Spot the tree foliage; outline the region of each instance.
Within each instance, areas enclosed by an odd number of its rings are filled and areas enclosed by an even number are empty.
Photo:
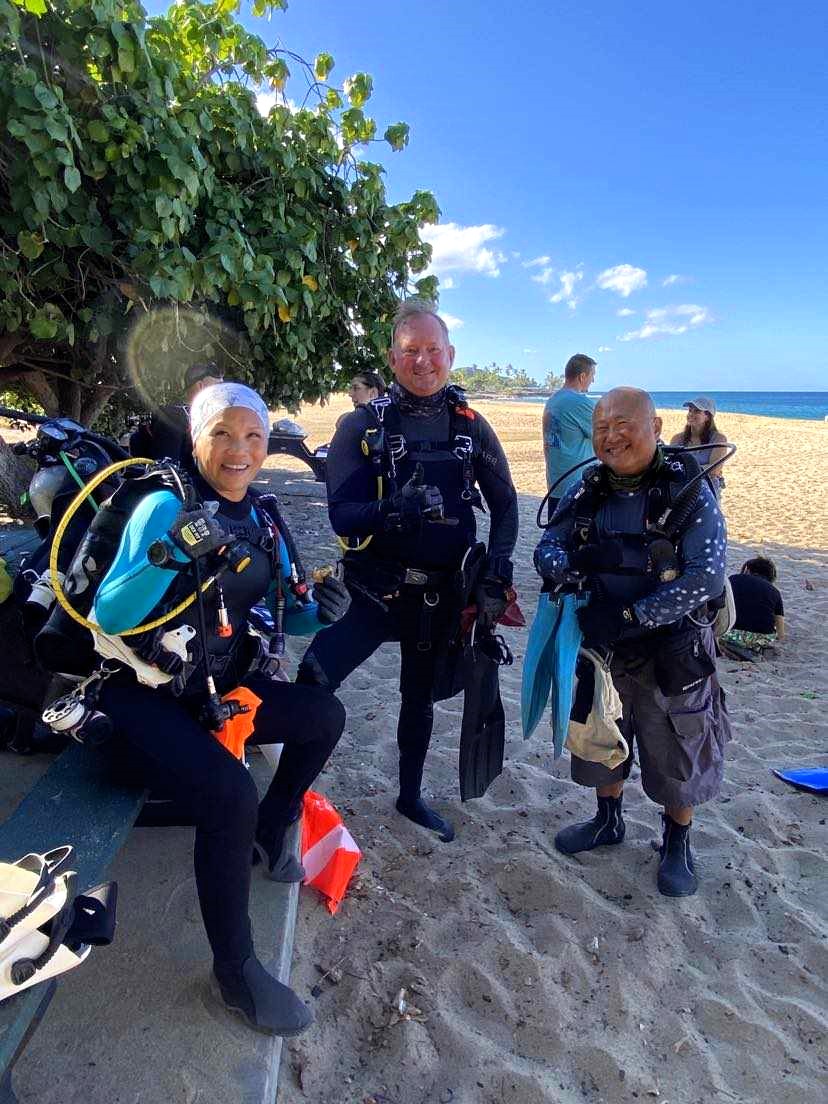
[[[535,380],[523,369],[516,369],[510,364],[503,367],[493,362],[489,365],[480,368],[476,365],[454,369],[451,376],[451,381],[462,387],[471,394],[489,393],[500,395],[509,395],[517,392],[537,390],[538,386]]]
[[[178,0],[163,17],[148,19],[137,0],[0,0],[0,391],[18,387],[44,406],[91,422],[112,399],[133,398],[136,376],[153,395],[152,372],[177,383],[187,363],[212,355],[229,374],[257,385],[270,403],[290,406],[341,387],[355,372],[381,364],[396,301],[410,290],[434,297],[436,279],[413,280],[428,264],[431,248],[420,240],[420,227],[440,216],[432,194],[418,190],[409,201],[392,206],[386,200],[382,167],[361,154],[376,137],[376,123],[363,112],[372,91],[371,76],[357,72],[336,87],[330,81],[335,59],[322,52],[309,64],[278,45],[271,49],[234,19],[240,0]],[[409,128],[396,122],[383,135],[393,150],[405,148]],[[266,117],[256,107],[259,92],[269,92],[274,101]],[[256,0],[255,14],[285,5]],[[305,95],[298,106],[286,98],[300,85]]]

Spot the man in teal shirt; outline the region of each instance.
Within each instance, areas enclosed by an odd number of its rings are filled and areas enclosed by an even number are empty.
[[[592,437],[592,424],[593,402],[586,394],[595,378],[596,362],[584,354],[574,354],[566,364],[564,386],[546,401],[543,417],[543,437],[548,489],[575,465],[593,456]],[[580,479],[584,469],[579,469],[557,484],[549,503],[550,516],[568,487]]]

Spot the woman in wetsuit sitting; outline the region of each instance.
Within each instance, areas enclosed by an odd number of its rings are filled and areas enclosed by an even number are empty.
[[[727,444],[727,437],[718,430],[715,421],[716,405],[714,400],[707,396],[700,396],[683,404],[687,409],[687,420],[684,430],[673,436],[670,442],[671,446],[711,446],[705,449],[700,447],[694,454],[695,458],[702,467],[727,457],[727,449],[718,446]],[[716,496],[719,500],[726,483],[722,474],[722,464],[720,463],[709,470],[709,480]]]
[[[251,607],[266,595],[289,591],[291,542],[272,499],[250,489],[267,451],[268,419],[266,406],[256,392],[240,384],[222,383],[203,390],[194,401],[189,415],[195,463],[194,491],[200,507],[185,513],[173,492],[155,490],[142,499],[127,523],[115,558],[95,597],[94,615],[104,632],[117,634],[144,623],[193,590],[192,560],[198,557],[204,579],[210,575],[219,549],[233,537],[248,543],[251,564],[237,575],[228,570],[205,595],[208,661],[220,696],[244,685],[258,697],[250,743],[284,742],[284,751],[271,785],[260,804],[253,780],[243,764],[216,737],[205,714],[205,680],[200,662],[186,668],[155,639],[141,644],[139,652],[175,678],[177,697],[165,685],[154,689],[139,684],[128,669],[104,682],[98,707],[112,718],[117,736],[108,747],[140,782],[172,798],[195,823],[195,876],[203,919],[214,958],[213,970],[226,1006],[243,1013],[254,1027],[279,1035],[295,1035],[309,1026],[313,1016],[298,996],[267,973],[255,955],[247,911],[254,845],[271,876],[280,881],[300,881],[305,871],[283,844],[287,828],[300,814],[303,795],[324,765],[342,733],[346,713],[337,699],[321,690],[279,681],[256,669],[246,621]],[[343,616],[349,601],[344,585],[329,576],[304,605],[287,592],[286,632],[313,633]],[[184,625],[199,629],[195,602],[156,633]]]

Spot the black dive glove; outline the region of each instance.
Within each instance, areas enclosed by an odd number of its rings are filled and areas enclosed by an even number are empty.
[[[398,514],[403,521],[415,521],[433,512],[436,517],[442,513],[443,497],[438,487],[424,483],[424,471],[422,463],[417,463],[415,470],[408,482],[389,499],[391,513]]]
[[[508,598],[506,592],[506,587],[502,580],[492,575],[487,575],[476,585],[473,595],[473,600],[477,607],[477,622],[482,631],[489,631],[493,628],[505,611],[508,604]]]
[[[202,508],[192,511],[181,513],[169,531],[169,537],[189,558],[195,560],[211,553],[232,542],[232,537],[222,529],[210,510]]]
[[[351,603],[351,597],[344,583],[333,575],[329,573],[320,583],[314,583],[313,590],[313,596],[318,605],[318,620],[324,624],[332,624],[343,618]]]
[[[595,648],[610,648],[617,642],[627,629],[640,624],[632,607],[621,607],[615,602],[593,599],[587,605],[577,609],[577,617],[584,639],[585,646]]]
[[[571,570],[580,574],[586,575],[612,572],[622,565],[623,557],[623,547],[621,541],[610,539],[597,544],[587,544],[568,553],[568,559]]]
[[[180,656],[166,648],[160,641],[164,630],[160,628],[135,635],[131,638],[127,637],[126,641],[139,658],[158,668],[164,673],[174,677],[179,676],[183,672],[185,664]]]

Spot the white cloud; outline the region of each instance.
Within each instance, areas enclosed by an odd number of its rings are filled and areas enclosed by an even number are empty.
[[[440,316],[443,320],[450,331],[458,330],[464,326],[464,321],[461,319],[448,313],[440,311]]]
[[[687,276],[679,274],[671,274],[666,276],[662,282],[662,286],[665,287],[673,286],[679,284],[685,284],[691,282],[691,278]]]
[[[521,351],[526,355],[533,355],[537,353],[537,349],[533,348],[525,348]]]
[[[612,347],[604,345],[599,345],[597,351],[600,353],[604,353],[612,351]]]
[[[622,264],[603,270],[597,278],[596,285],[603,290],[615,291],[626,299],[634,291],[641,289],[647,285],[647,275],[646,270],[627,264]]]
[[[522,266],[525,268],[540,267],[548,266],[551,259],[549,255],[542,255],[528,261],[524,262]]]
[[[298,105],[291,99],[286,99],[281,92],[271,90],[260,92],[256,95],[256,106],[260,114],[266,117],[274,106],[279,104],[287,108],[292,113],[296,113],[299,109]]]
[[[260,114],[264,116],[268,115],[273,106],[280,101],[280,94],[274,91],[268,92],[261,92],[256,95],[256,106]]]
[[[553,280],[555,271],[553,267],[544,267],[541,272],[531,277],[532,281],[536,282],[544,286],[549,284]]]
[[[637,312],[629,308],[622,308],[616,311],[617,317],[626,317],[634,315]]]
[[[670,335],[679,335],[698,328],[713,321],[712,312],[706,307],[693,304],[682,304],[663,308],[653,309],[645,312],[646,323],[639,329],[631,331],[619,336],[618,340],[624,342],[641,340]]]
[[[583,279],[583,272],[579,269],[574,271],[565,271],[559,274],[560,286],[560,290],[548,298],[551,303],[558,303],[565,302],[569,309],[574,310],[577,305],[578,300],[574,293],[575,286]]]
[[[486,247],[485,243],[499,239],[505,233],[504,229],[491,224],[463,226],[453,222],[442,224],[426,226],[421,230],[421,237],[432,245],[432,258],[428,273],[440,276],[445,272],[454,271],[474,272],[496,278],[501,273],[498,265],[506,259],[502,253]]]
[[[439,285],[441,291],[445,290],[449,290],[453,289],[456,285],[454,279],[450,276],[447,276],[440,278]]]

